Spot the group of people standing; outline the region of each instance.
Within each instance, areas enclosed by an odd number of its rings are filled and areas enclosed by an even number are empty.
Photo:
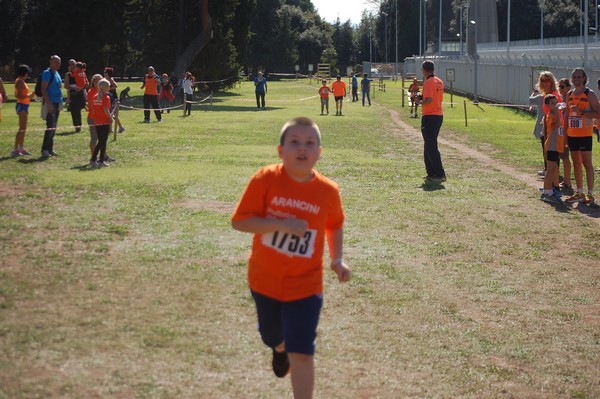
[[[567,196],[563,202],[593,204],[595,200],[593,195],[595,172],[592,162],[593,133],[600,118],[600,104],[594,91],[587,87],[588,79],[583,68],[575,68],[571,74],[571,79],[563,78],[557,81],[552,73],[548,71],[541,72],[536,86],[529,99],[531,104],[538,107],[538,119],[534,128],[534,136],[539,139],[542,145],[545,168],[537,174],[544,176],[544,185],[540,199],[552,203],[562,203],[563,191]],[[563,164],[563,181],[559,183],[559,168],[561,160]],[[571,168],[575,177],[576,189],[571,186]],[[585,168],[586,188],[583,183],[583,172]],[[597,87],[600,92],[600,79]]]
[[[153,109],[157,121],[162,123],[162,115],[165,109],[169,113],[175,102],[175,94],[176,90],[181,90],[183,96],[182,100],[185,105],[184,111],[184,115],[188,116],[191,115],[191,107],[193,99],[194,89],[197,85],[194,77],[191,72],[187,71],[177,85],[173,85],[172,80],[165,72],[159,77],[152,65],[147,68],[147,74],[144,76],[142,85],[140,88],[144,90],[143,100],[144,112],[144,123],[150,123],[150,113]]]
[[[113,77],[113,69],[108,67],[104,69],[103,75],[95,74],[90,85],[85,72],[85,64],[71,59],[68,70],[63,81],[58,70],[61,64],[61,59],[57,54],[50,57],[49,67],[43,71],[40,77],[40,92],[42,99],[41,117],[47,122],[41,149],[42,159],[59,155],[54,150],[54,138],[60,113],[63,108],[63,86],[67,93],[67,102],[76,132],[81,132],[82,120],[81,111],[87,108],[88,112],[87,120],[90,127],[90,138],[91,166],[107,166],[111,159],[106,153],[106,147],[112,122],[116,121],[120,134],[125,130],[118,117],[117,96],[117,84]],[[28,65],[22,64],[18,66],[15,82],[16,112],[19,117],[19,129],[16,135],[14,148],[10,155],[17,156],[32,155],[24,145],[30,103],[36,94],[31,91],[27,83],[31,70]]]

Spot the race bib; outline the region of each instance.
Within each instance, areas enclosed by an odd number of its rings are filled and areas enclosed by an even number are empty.
[[[573,116],[569,116],[569,127],[572,128],[583,128],[583,117],[580,115],[571,115]]]
[[[262,237],[262,244],[278,252],[291,257],[298,256],[298,257],[311,258],[314,253],[317,230],[308,229],[302,237],[296,235],[277,231],[272,233],[264,234]]]

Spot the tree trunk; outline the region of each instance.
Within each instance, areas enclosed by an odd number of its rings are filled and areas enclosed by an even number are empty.
[[[200,33],[191,40],[183,52],[178,54],[175,63],[175,68],[174,70],[177,77],[180,78],[193,62],[202,49],[208,44],[212,37],[212,20],[208,12],[208,0],[200,0],[201,6],[201,25],[202,29]]]

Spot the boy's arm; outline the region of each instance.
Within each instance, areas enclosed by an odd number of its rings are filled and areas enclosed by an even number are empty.
[[[337,273],[339,282],[343,283],[350,280],[351,272],[350,268],[345,263],[343,260],[343,226],[335,230],[326,230],[327,239],[331,260],[330,268]]]

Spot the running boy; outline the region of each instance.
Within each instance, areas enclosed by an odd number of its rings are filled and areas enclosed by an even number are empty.
[[[558,108],[558,99],[554,94],[547,94],[543,101],[548,108],[548,113],[544,118],[544,125],[545,147],[547,163],[547,170],[544,179],[544,189],[540,199],[543,201],[553,203],[561,203],[560,192],[558,188],[558,162],[560,158],[560,154],[564,151],[565,142],[564,129],[561,123],[560,112]]]
[[[321,135],[318,127],[311,119],[300,117],[288,121],[281,130],[278,152],[283,163],[265,166],[252,177],[231,218],[233,229],[254,234],[252,249],[249,259],[248,281],[256,305],[260,335],[264,343],[272,349],[272,367],[276,376],[282,378],[287,374],[291,365],[291,381],[295,399],[312,398],[314,385],[314,360],[316,332],[323,299],[323,262],[324,242],[327,237],[331,259],[330,267],[338,276],[340,283],[349,281],[351,272],[343,260],[343,229],[344,215],[338,185],[313,169],[322,152],[320,145]]]
[[[329,94],[333,91],[327,86],[327,82],[324,78],[322,81],[322,86],[319,88],[318,92],[320,96],[321,106],[321,114],[322,116],[325,108],[328,116],[329,112]]]

